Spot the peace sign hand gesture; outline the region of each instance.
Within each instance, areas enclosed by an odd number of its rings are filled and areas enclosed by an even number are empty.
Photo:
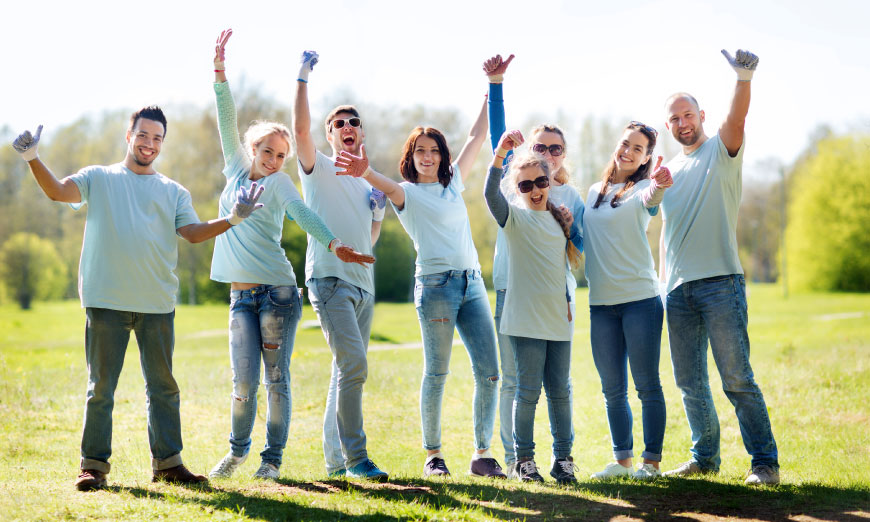
[[[227,221],[233,226],[240,224],[243,220],[250,216],[253,212],[263,207],[265,205],[257,202],[264,190],[264,186],[258,186],[258,182],[253,182],[250,189],[247,193],[243,186],[238,190],[236,202],[231,211],[231,215],[227,217]]]

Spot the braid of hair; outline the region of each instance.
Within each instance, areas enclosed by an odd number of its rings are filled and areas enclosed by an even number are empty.
[[[610,168],[608,174],[606,178],[602,184],[601,188],[593,208],[597,209],[603,201],[606,196],[608,188],[612,183],[613,178],[616,172],[615,166]]]
[[[579,266],[581,258],[581,253],[577,248],[570,240],[571,228],[565,220],[561,212],[548,198],[547,205],[547,210],[549,211],[561,228],[566,239],[569,239],[567,249],[567,254],[570,265],[572,269],[576,270]]]

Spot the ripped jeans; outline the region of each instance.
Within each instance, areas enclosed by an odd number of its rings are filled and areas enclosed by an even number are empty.
[[[233,389],[231,413],[232,429],[229,440],[233,456],[244,456],[249,452],[251,444],[251,434],[257,410],[257,394],[261,360],[265,370],[264,383],[267,393],[266,438],[265,448],[261,453],[262,461],[280,467],[283,450],[287,440],[291,414],[290,363],[296,329],[301,316],[301,302],[297,287],[261,285],[244,291],[231,291],[229,344],[233,376]]]
[[[499,375],[496,341],[488,297],[479,270],[453,270],[417,277],[415,287],[415,303],[422,332],[424,363],[420,402],[424,450],[436,450],[441,448],[441,412],[443,395],[452,349],[454,330],[458,330],[470,358],[474,382],[474,392],[471,405],[475,444],[475,450],[489,449],[494,427]]]

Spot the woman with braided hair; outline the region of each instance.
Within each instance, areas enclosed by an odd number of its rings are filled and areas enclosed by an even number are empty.
[[[504,232],[509,252],[508,284],[499,332],[508,336],[514,349],[517,372],[517,389],[513,405],[513,435],[516,460],[514,473],[520,480],[544,482],[534,461],[534,416],[542,385],[547,394],[553,443],[554,462],[550,474],[560,484],[576,482],[572,453],[573,438],[570,374],[571,339],[573,332],[573,317],[566,291],[565,267],[569,262],[576,267],[579,261],[582,238],[570,210],[563,206],[556,207],[549,199],[550,165],[545,157],[532,151],[513,158],[503,181],[503,163],[507,153],[523,143],[521,132],[514,130],[505,133],[500,139],[485,185],[485,197],[491,213]],[[509,203],[504,194],[514,194]]]

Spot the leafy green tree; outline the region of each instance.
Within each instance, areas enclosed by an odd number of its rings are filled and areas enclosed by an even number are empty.
[[[416,253],[411,240],[394,214],[389,211],[382,225],[380,237],[374,249],[374,254],[377,260],[374,266],[375,274],[376,300],[383,301],[407,302],[413,300],[413,289]]]
[[[22,232],[12,235],[0,249],[0,275],[9,295],[15,298],[22,309],[30,309],[33,300],[58,298],[63,295],[67,277],[65,267],[51,241],[43,239],[36,235]]]
[[[856,291],[866,292],[870,290],[870,226],[870,137],[863,134],[822,139],[817,145],[817,151],[798,166],[793,175],[786,233],[786,251],[789,262],[789,287],[800,290]]]

